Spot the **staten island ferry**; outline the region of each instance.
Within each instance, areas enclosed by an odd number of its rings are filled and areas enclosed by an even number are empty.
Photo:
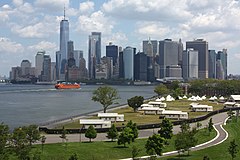
[[[79,89],[80,88],[80,84],[76,83],[66,82],[57,82],[59,83],[55,84],[55,88],[58,89]]]

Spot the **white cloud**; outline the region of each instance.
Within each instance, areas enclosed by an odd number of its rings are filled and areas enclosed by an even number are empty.
[[[16,54],[23,53],[24,49],[24,46],[23,48],[22,44],[12,41],[9,39],[5,37],[0,37],[0,54]]]
[[[78,20],[77,29],[78,31],[83,32],[87,32],[89,33],[93,31],[99,31],[104,33],[105,34],[111,34],[113,27],[113,22],[106,17],[102,11],[97,11],[88,16],[87,15],[83,15],[79,16]]]
[[[7,4],[6,4],[1,7],[3,11],[4,10],[11,10],[11,7]]]
[[[13,0],[13,4],[16,6],[19,6],[23,4],[23,0]]]
[[[32,45],[27,48],[28,50],[33,51],[36,53],[38,52],[36,51],[42,50],[49,51],[47,52],[51,51],[53,52],[57,50],[57,45],[55,43],[46,41],[42,41],[37,44],[33,45]]]
[[[80,3],[79,8],[80,12],[83,13],[90,13],[94,11],[94,2],[90,1],[88,1]]]
[[[103,37],[103,45],[105,46],[109,44],[109,42],[112,42],[112,44],[117,45],[126,46],[128,43],[128,38],[126,34],[121,32],[118,32],[114,33],[110,35]]]
[[[34,12],[35,11],[31,4],[29,3],[25,3],[17,8],[20,10],[18,11],[29,14]]]
[[[63,10],[64,6],[68,7],[69,5],[69,0],[36,0],[35,5],[38,7],[43,8],[47,8],[52,10],[57,11],[61,9]]]
[[[131,19],[149,21],[157,20],[160,21],[175,21],[179,22],[180,21],[184,21],[192,16],[190,12],[188,12],[187,7],[185,0],[150,0],[147,1],[143,0],[111,0],[103,4],[103,10],[113,16],[119,17],[125,19]]]

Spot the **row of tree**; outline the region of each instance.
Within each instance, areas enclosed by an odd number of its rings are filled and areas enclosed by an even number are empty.
[[[45,136],[41,136],[37,126],[36,125],[22,126],[24,127],[15,128],[11,134],[8,125],[1,123],[0,126],[0,158],[1,160],[5,160],[9,159],[9,155],[11,154],[15,154],[18,158],[22,160],[27,159],[40,157],[39,153],[34,153],[31,158],[30,152],[32,147],[32,144],[38,141],[42,141],[42,148],[43,150],[43,145],[45,142],[46,138]]]

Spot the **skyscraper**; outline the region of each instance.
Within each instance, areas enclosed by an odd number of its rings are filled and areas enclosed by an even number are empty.
[[[198,51],[198,78],[203,79],[208,78],[208,61],[209,63],[208,58],[209,58],[208,55],[208,42],[203,40],[204,39],[196,39],[198,40],[190,41],[186,42],[186,49],[190,48],[194,48],[193,49]]]
[[[50,55],[44,55],[43,66],[42,74],[41,77],[42,77],[41,80],[42,81],[50,82],[51,80],[51,60]]]
[[[165,78],[166,76],[166,70],[167,66],[176,65],[178,65],[178,53],[179,43],[170,39],[166,39],[162,41],[159,41],[159,56],[160,74],[160,78]]]
[[[124,73],[124,77],[125,79],[134,80],[134,56],[136,52],[136,48],[134,48],[127,46],[129,47],[126,47],[123,51],[123,61]]]
[[[59,72],[60,70],[59,79],[61,80],[65,80],[65,75],[66,77],[65,72],[66,72],[67,60],[68,45],[69,37],[69,24],[68,20],[65,19],[65,8],[64,11],[64,18],[60,23],[60,52],[61,56],[60,63],[60,68]]]
[[[110,42],[109,45],[106,46],[106,57],[112,57],[113,61],[113,66],[115,66],[117,62],[118,58],[118,46],[114,45]]]
[[[182,71],[183,79],[186,80],[193,79],[197,79],[198,77],[198,51],[190,48],[188,49],[184,51],[183,50],[182,61]]]
[[[217,60],[220,60],[221,62],[222,67],[223,71],[223,73],[222,73],[224,77],[224,79],[227,79],[227,49],[223,49],[222,51],[218,51],[217,56]]]
[[[209,64],[208,73],[208,78],[212,78],[215,79],[216,77],[216,55],[217,55],[215,50],[209,50],[209,59],[208,66]]]
[[[141,81],[147,81],[147,71],[148,67],[147,64],[148,66],[147,62],[148,56],[143,52],[138,52],[134,57],[134,80]]]
[[[101,56],[101,32],[92,32],[92,33],[89,37],[89,46],[88,61],[89,77],[91,79],[95,79],[96,64],[100,64]]]
[[[80,58],[83,58],[83,51],[81,50],[74,50],[74,57],[76,65],[78,68],[80,65]]]
[[[45,51],[38,51],[35,57],[35,77],[39,78],[40,74],[41,75],[43,63],[43,58],[45,54]]]

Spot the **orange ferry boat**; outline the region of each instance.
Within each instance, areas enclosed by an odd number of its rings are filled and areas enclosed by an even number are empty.
[[[56,84],[55,83],[55,88],[58,89],[79,89],[80,88],[80,84],[76,83],[64,82],[60,82]]]

